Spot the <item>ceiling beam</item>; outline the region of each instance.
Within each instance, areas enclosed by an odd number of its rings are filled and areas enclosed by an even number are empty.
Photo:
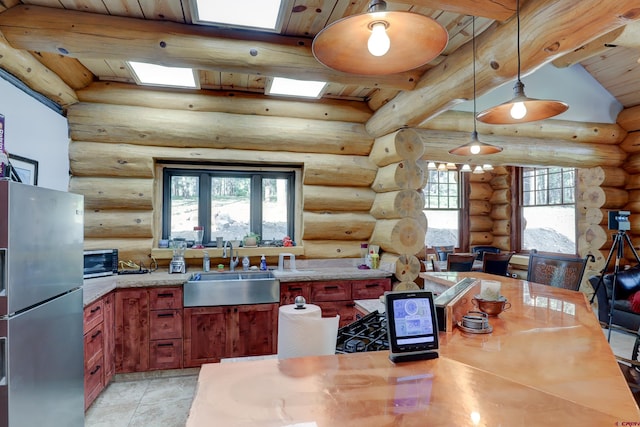
[[[415,6],[424,7],[467,15],[489,18],[495,20],[504,21],[514,15],[516,8],[516,0],[391,0],[395,3],[407,4]]]
[[[250,40],[249,36],[255,37],[255,32],[251,33],[180,24],[167,21],[154,21],[27,5],[19,5],[0,13],[0,30],[15,49],[50,52],[81,59],[108,59],[131,60],[169,66],[268,76],[276,76],[307,80],[318,80],[350,85],[408,90],[413,88],[421,73],[415,70],[391,75],[377,76],[361,76],[334,71],[319,63],[314,57],[311,50],[311,39],[305,38],[265,35],[259,40]]]
[[[521,10],[521,67],[523,75],[529,74],[550,61],[585,44],[589,41],[640,18],[640,11],[637,0],[618,0],[614,2],[603,2],[599,0],[541,0],[527,3]],[[403,127],[416,127],[465,100],[473,98],[473,68],[471,43],[467,43],[433,68],[425,72],[413,91],[402,91],[392,100],[378,109],[367,123],[367,131],[374,137],[382,136]],[[477,53],[476,60],[476,97],[481,95],[513,79],[517,74],[517,57],[514,52],[516,41],[516,20],[512,19],[500,25],[495,24],[476,38]]]
[[[640,48],[640,21],[633,22],[607,33],[563,56],[554,60],[553,65],[559,68],[565,68],[581,62],[618,46],[633,48]]]

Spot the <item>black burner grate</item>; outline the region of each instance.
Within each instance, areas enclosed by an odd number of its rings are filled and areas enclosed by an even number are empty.
[[[385,315],[374,311],[348,325],[344,326],[338,330],[338,334],[336,348],[336,354],[388,350],[389,348],[387,334],[386,319]]]

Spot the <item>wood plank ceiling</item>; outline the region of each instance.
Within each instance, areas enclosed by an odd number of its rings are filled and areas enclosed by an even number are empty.
[[[471,14],[476,16],[476,34],[498,30],[512,21],[515,9],[515,0],[397,0],[387,2],[387,9],[411,11],[433,17],[449,31],[449,44],[440,56],[418,70],[413,70],[401,80],[345,77],[332,79],[323,98],[366,102],[374,112],[402,91],[412,91],[418,82],[430,70],[438,66],[471,39]],[[640,12],[636,9],[635,14],[620,18],[614,35],[609,25],[595,42],[591,34],[565,59],[555,57],[554,64],[561,67],[580,62],[592,76],[626,107],[640,105],[640,34],[637,22]],[[63,55],[56,51],[57,36],[63,37],[58,28],[47,32],[49,40],[28,30],[21,29],[25,36],[37,39],[28,45],[16,47],[30,52],[36,59],[62,78],[71,88],[78,90],[96,80],[135,83],[125,63],[131,57],[127,38],[129,28],[105,28],[117,39],[119,32],[123,38],[119,56],[111,53],[102,57],[86,52]],[[283,28],[279,36],[255,32],[234,32],[230,30],[202,30],[202,34],[248,40],[295,44],[310,47],[313,37],[328,24],[344,17],[366,11],[369,0],[289,0]],[[193,28],[190,1],[185,0],[0,0],[0,11],[9,11],[22,5],[42,6],[53,9],[132,18],[152,22],[165,22],[185,24]],[[279,73],[265,68],[254,72],[243,72],[252,68],[240,63],[236,70],[231,65],[220,69],[200,68],[198,72],[202,89],[214,91],[234,91],[263,94],[267,79]],[[521,8],[538,11],[536,4],[554,7],[563,0],[523,0]],[[10,46],[20,43],[5,22],[3,26],[0,13],[0,32],[5,33]],[[516,40],[513,32],[513,40],[507,40],[503,46],[512,46],[510,54],[515,56]],[[536,45],[523,34],[522,50]],[[490,66],[491,58],[479,58],[477,67]],[[557,26],[573,17],[567,16],[557,20]],[[480,47],[478,53],[490,55],[489,49]],[[628,29],[624,37],[619,36],[626,23]],[[465,60],[470,63],[471,57],[467,48]],[[583,48],[589,41],[592,46]]]

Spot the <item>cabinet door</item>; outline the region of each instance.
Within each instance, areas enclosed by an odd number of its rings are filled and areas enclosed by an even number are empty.
[[[294,301],[297,296],[303,296],[308,304],[311,300],[310,295],[310,282],[287,282],[280,284],[280,305],[287,305],[294,304]]]
[[[111,292],[103,297],[104,305],[104,321],[103,325],[104,337],[104,358],[105,376],[104,381],[105,385],[109,384],[115,373],[115,311],[114,292]]]
[[[148,371],[149,367],[149,301],[147,289],[118,289],[116,293],[115,315],[116,333],[116,373]]]
[[[379,279],[372,279],[352,281],[352,296],[354,300],[365,299],[374,299],[384,294],[385,291],[391,291],[391,282],[389,278],[381,278]]]
[[[218,362],[222,358],[226,357],[227,327],[226,317],[230,310],[229,306],[222,307],[208,307],[184,308],[184,367],[197,367],[204,363]]]
[[[231,332],[229,353],[231,357],[255,356],[275,354],[277,345],[277,326],[278,304],[258,304],[250,305],[234,306],[228,320],[228,330]]]

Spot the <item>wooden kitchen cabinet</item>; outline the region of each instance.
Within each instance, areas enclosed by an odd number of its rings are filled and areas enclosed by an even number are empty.
[[[162,288],[118,289],[116,296],[116,372],[120,373],[145,371],[159,369],[173,369],[182,367],[182,289],[178,287],[160,287]]]
[[[182,288],[155,288],[149,290],[150,310],[150,350],[149,361],[151,370],[164,369],[177,369],[182,368],[183,353],[182,348],[183,327]]]
[[[121,373],[145,371],[149,370],[149,297],[147,289],[118,289],[116,293],[115,308],[116,342],[116,372]]]
[[[111,381],[115,374],[115,292],[111,292],[103,297],[104,305],[104,364],[105,368],[104,373],[104,380],[105,388]]]
[[[340,315],[339,327],[355,322],[357,313],[354,300],[377,298],[386,291],[391,291],[391,280],[387,277],[377,279],[347,280],[310,281],[300,282],[288,282],[281,284],[280,305],[294,304],[295,296],[300,295],[304,296],[307,303],[318,305],[321,309],[323,317],[333,317]]]
[[[267,355],[276,353],[278,304],[264,304],[184,308],[184,367],[196,367],[206,363],[218,362],[221,358]]]
[[[87,306],[84,310],[84,374],[85,408],[86,410],[111,380],[114,374],[114,350],[115,344],[114,340],[113,291]]]

